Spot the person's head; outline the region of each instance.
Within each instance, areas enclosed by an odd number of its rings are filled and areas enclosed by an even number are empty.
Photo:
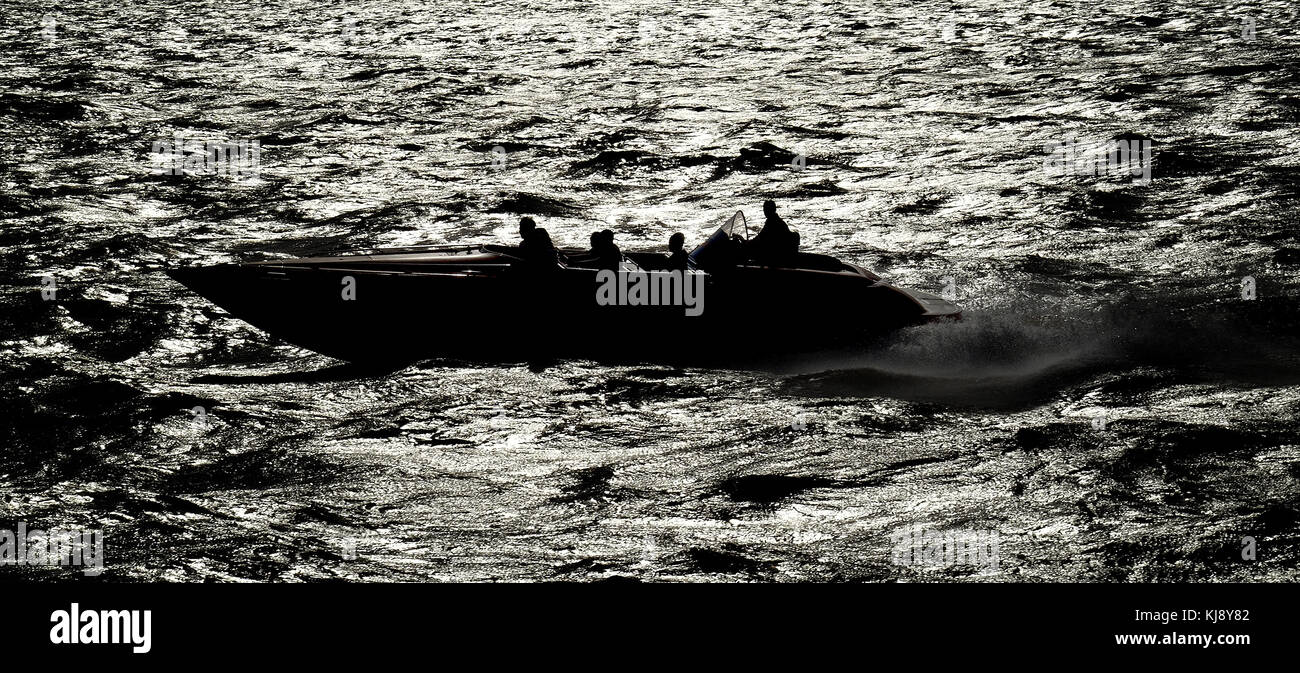
[[[590,244],[593,249],[599,247],[602,237],[600,231],[596,231],[591,233],[590,238]]]
[[[614,244],[614,232],[609,229],[605,229],[600,232],[602,240],[605,244],[612,245]]]
[[[763,210],[766,216],[772,216],[776,214],[776,203],[772,200],[766,200],[763,204]]]
[[[528,239],[537,227],[533,218],[525,216],[519,220],[519,233],[522,239]]]
[[[535,243],[545,247],[551,246],[551,239],[548,231],[544,228],[536,228],[532,236]]]
[[[668,247],[671,252],[675,252],[682,251],[684,247],[684,234],[678,232],[671,235],[669,240]]]

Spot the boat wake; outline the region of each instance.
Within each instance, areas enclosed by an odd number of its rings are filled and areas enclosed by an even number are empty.
[[[823,353],[784,363],[778,372],[788,377],[786,385],[790,392],[818,396],[885,396],[916,402],[991,409],[1023,408],[1048,402],[1062,392],[1083,385],[1094,385],[1139,372],[1158,372],[1163,383],[1211,383],[1249,387],[1297,385],[1300,379],[1295,306],[1258,302],[1178,307],[1167,302],[1160,311],[1151,312],[1152,302],[1125,302],[1094,311],[1064,312],[1041,306],[970,312],[960,323],[923,325],[899,331],[891,339],[864,350]]]

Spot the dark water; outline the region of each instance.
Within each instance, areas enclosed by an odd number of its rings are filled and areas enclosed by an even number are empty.
[[[1298,24],[1293,3],[1095,2],[437,2],[43,2],[8,0],[0,10],[0,400],[0,521],[105,530],[108,580],[852,580],[931,579],[1115,581],[1293,579],[1300,552],[1300,365]],[[559,244],[582,245],[592,229],[614,228],[624,249],[659,249],[674,230],[696,242],[737,208],[756,220],[761,200],[775,197],[807,248],[859,262],[908,287],[955,290],[967,320],[907,330],[875,348],[715,370],[565,361],[542,367],[430,361],[396,371],[363,370],[284,345],[187,292],[160,273],[170,266],[396,244],[509,240],[519,213],[537,214]],[[152,175],[150,146],[175,135],[261,142],[261,173],[253,178]],[[999,572],[894,565],[891,536],[910,528],[995,531],[1001,544]],[[1043,145],[1072,134],[1085,139],[1144,138],[1154,145],[1153,179],[1047,174]],[[70,570],[2,568],[6,577],[70,578]],[[1241,536],[1259,539],[1259,561],[1240,560]],[[1255,279],[1256,299],[1243,300],[1243,277]]]

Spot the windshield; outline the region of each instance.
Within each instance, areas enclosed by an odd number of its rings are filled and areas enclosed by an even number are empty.
[[[742,211],[738,211],[729,219],[712,235],[690,253],[689,258],[693,263],[698,261],[702,252],[721,241],[733,238],[747,239],[747,224]]]

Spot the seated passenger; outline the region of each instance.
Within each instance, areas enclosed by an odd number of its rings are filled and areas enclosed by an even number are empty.
[[[521,246],[522,257],[525,267],[540,270],[551,270],[559,268],[559,253],[554,246],[547,230],[543,228],[535,228],[527,240],[527,246]]]
[[[597,265],[601,256],[603,236],[602,232],[597,231],[590,234],[590,249],[586,252],[579,255],[575,255],[569,258],[569,265],[584,268],[598,268]]]
[[[520,242],[518,246],[521,256],[527,257],[531,246],[531,240],[537,229],[536,223],[533,218],[527,216],[520,218],[519,227]]]
[[[592,249],[596,256],[596,269],[618,271],[622,260],[621,252],[614,242],[614,234],[611,230],[607,229],[599,232],[599,246]]]
[[[680,270],[685,271],[688,267],[688,256],[684,249],[684,234],[679,232],[671,235],[668,246],[670,253],[667,261],[666,270]]]

